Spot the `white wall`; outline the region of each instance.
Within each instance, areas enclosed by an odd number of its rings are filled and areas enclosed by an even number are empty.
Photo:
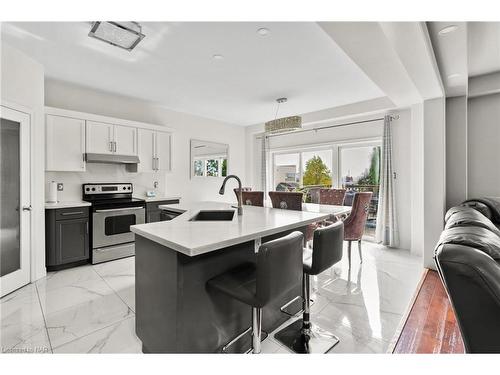
[[[467,183],[468,179],[467,172],[467,155],[468,151],[467,142],[467,97],[465,96],[446,98],[446,207],[449,208],[459,204],[467,198]]]
[[[423,190],[424,206],[424,243],[424,266],[430,268],[435,268],[433,259],[434,249],[443,228],[445,209],[445,204],[446,184],[445,180],[446,172],[446,165],[445,116],[445,102],[444,98],[436,98],[438,99],[426,100],[423,104],[424,112],[423,135],[423,170],[424,174],[423,178],[424,186]]]
[[[409,151],[411,143],[411,112],[408,108],[398,112],[401,119],[392,121],[393,129],[394,169],[397,175],[396,184],[396,194],[397,212],[400,234],[400,247],[406,249],[412,248],[411,239],[411,197],[409,193],[411,186],[411,160]],[[377,121],[363,124],[334,128],[312,132],[285,135],[271,138],[270,145],[271,149],[327,143],[335,143],[357,139],[381,138],[383,133],[383,121]],[[255,135],[263,131],[264,127],[260,124],[255,126],[247,127],[247,170],[249,185],[260,190],[261,156],[260,140],[255,141]],[[373,114],[327,121],[322,121],[320,126],[334,125],[349,122],[383,117],[384,113]]]
[[[167,126],[174,129],[173,140],[172,172],[160,177],[160,187],[166,195],[179,195],[185,200],[202,200],[235,201],[232,189],[228,189],[225,196],[220,196],[218,192],[222,178],[190,179],[190,170],[189,166],[190,150],[189,142],[192,138],[229,144],[229,156],[228,173],[246,177],[245,158],[245,129],[218,121],[169,110],[167,108],[137,99],[124,97],[79,86],[64,82],[47,79],[45,85],[45,104],[49,106],[150,123]],[[54,179],[65,183],[65,190],[73,197],[79,190],[82,182],[89,181],[96,181],[103,178],[107,180],[118,179],[125,181],[130,180],[137,184],[138,189],[144,191],[151,185],[155,178],[154,174],[131,174],[127,172],[121,166],[103,166],[93,165],[89,167],[90,173],[47,173],[47,181]]]
[[[469,98],[468,107],[468,134],[468,194],[469,198],[488,196],[500,196],[500,94],[488,95],[473,98]]]
[[[31,216],[31,228],[32,232],[31,241],[31,280],[33,281],[46,275],[45,264],[44,195],[44,127],[43,123],[44,87],[44,71],[43,66],[17,50],[2,42],[1,47],[1,99],[26,108],[31,114],[31,203],[32,207]]]

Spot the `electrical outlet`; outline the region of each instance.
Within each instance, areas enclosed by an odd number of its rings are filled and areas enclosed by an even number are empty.
[[[63,191],[64,189],[64,184],[62,183],[57,183],[57,190],[59,191]]]

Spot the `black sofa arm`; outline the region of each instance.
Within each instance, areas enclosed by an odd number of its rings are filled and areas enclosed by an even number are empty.
[[[468,246],[449,244],[443,244],[436,249],[435,260],[438,271],[447,291],[453,306],[462,335],[466,351],[470,353],[500,353],[500,266],[493,258],[481,251]]]

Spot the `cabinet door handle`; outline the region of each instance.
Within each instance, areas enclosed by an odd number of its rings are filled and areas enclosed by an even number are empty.
[[[62,216],[66,216],[73,215],[82,214],[85,212],[81,211],[73,211],[75,212],[71,212],[61,213]]]
[[[160,158],[156,158],[157,162],[157,165],[156,170],[158,171],[159,170],[160,162]]]
[[[111,153],[113,151],[112,142],[108,142],[108,148]]]
[[[87,220],[86,225],[86,234],[89,234],[89,223]]]

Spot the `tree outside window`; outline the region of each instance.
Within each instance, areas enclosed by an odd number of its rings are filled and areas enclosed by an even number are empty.
[[[214,177],[218,177],[219,167],[219,161],[214,159],[210,159],[206,161],[206,168],[207,176]]]
[[[332,179],[331,172],[327,166],[319,156],[313,156],[311,159],[307,160],[303,177],[303,186],[319,185],[330,186],[332,183]]]

